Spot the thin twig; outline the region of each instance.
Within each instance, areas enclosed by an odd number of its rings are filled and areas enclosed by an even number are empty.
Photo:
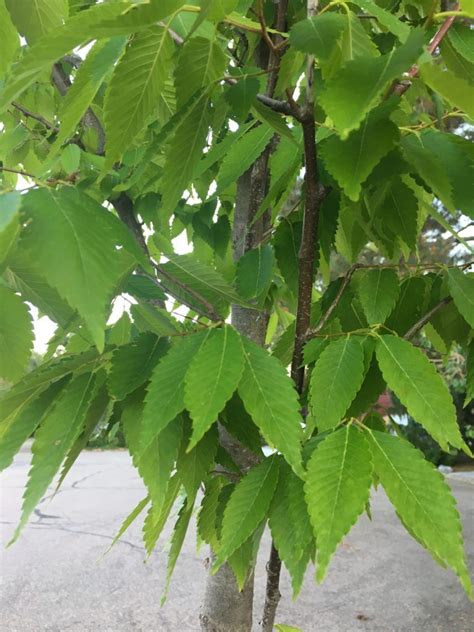
[[[90,106],[86,111],[82,119],[85,126],[96,130],[98,141],[98,147],[96,153],[98,155],[104,155],[105,149],[105,131],[100,121]],[[53,81],[61,95],[64,96],[72,84],[67,74],[62,67],[60,62],[53,65],[52,76]]]
[[[457,16],[458,15],[449,15],[431,40],[427,50],[431,55],[435,54],[436,50],[448,32]],[[390,89],[389,95],[394,94],[401,96],[408,90],[411,85],[411,79],[415,78],[418,74],[420,68],[416,65],[413,65],[405,74],[405,78],[399,82],[395,82]],[[455,7],[456,11],[459,7],[459,3],[456,3]]]
[[[155,263],[151,257],[140,225],[135,215],[132,201],[126,194],[121,193],[117,198],[110,200],[116,211],[121,221],[126,225],[137,241],[150,263],[159,275],[163,276],[189,294],[205,307],[205,311],[201,310],[178,295],[169,288],[166,283],[160,282],[159,287],[182,302],[202,316],[215,321],[222,320],[216,312],[211,303],[194,290],[165,272],[160,265]],[[164,307],[164,303],[161,307]]]
[[[15,174],[34,179],[37,177],[29,173],[22,170],[0,166],[0,171],[2,171]]]
[[[41,115],[32,112],[26,108],[16,101],[12,101],[11,105],[22,113],[28,118],[34,119],[40,123],[48,129],[54,132],[58,132],[58,128],[44,117]]]
[[[430,42],[427,49],[429,53],[433,55],[445,36],[455,20],[457,16],[452,14],[451,16],[447,17],[439,29]],[[458,2],[454,7],[455,10],[458,10],[459,6]]]
[[[435,314],[452,301],[452,297],[448,296],[444,298],[430,310],[420,319],[407,331],[403,337],[404,339],[408,340],[415,336],[431,319]]]
[[[212,304],[200,294],[165,271],[161,265],[151,262],[158,275],[164,277],[172,283],[191,296],[200,303],[205,309],[203,310],[190,303],[184,298],[171,289],[164,283],[162,284],[166,287],[166,291],[176,297],[176,298],[201,315],[215,322],[223,321],[221,317],[215,310]]]
[[[469,262],[458,265],[430,264],[378,264],[354,264],[347,272],[344,276],[343,281],[334,299],[327,310],[322,316],[316,327],[309,329],[306,334],[306,341],[317,336],[329,320],[335,310],[352,278],[353,274],[358,270],[369,269],[388,269],[417,266],[423,269],[440,268],[455,268],[463,270],[472,266],[474,262]]]
[[[306,333],[306,340],[316,336],[321,331],[328,321],[338,305],[346,288],[349,284],[355,271],[363,267],[359,264],[354,264],[345,275],[342,283],[333,301],[318,323],[316,327],[309,329]]]
[[[270,51],[274,52],[275,48],[274,44],[268,33],[264,15],[263,6],[263,0],[258,0],[257,6],[258,6],[257,12],[257,16],[261,27],[261,33],[264,40],[268,47],[269,47]]]

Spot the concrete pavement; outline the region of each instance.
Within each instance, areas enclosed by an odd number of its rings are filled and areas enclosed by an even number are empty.
[[[108,555],[100,559],[125,516],[144,495],[143,486],[125,452],[83,452],[56,498],[42,502],[18,542],[9,549],[0,551],[0,625],[2,632],[130,632],[182,632],[199,630],[197,618],[205,581],[203,561],[208,551],[196,553],[194,530],[187,538],[175,571],[168,600],[163,608],[159,607],[164,581],[170,524],[150,560],[145,564],[140,530],[142,525],[138,520]],[[405,532],[384,494],[379,491],[372,500],[373,522],[363,516],[336,554],[324,585],[317,587],[309,571],[300,598],[292,604],[288,576],[283,576],[278,622],[298,626],[305,632],[472,632],[474,628],[474,607],[467,599],[453,574],[437,566],[430,556]],[[29,452],[21,452],[12,467],[0,477],[1,537],[4,545],[11,535],[18,517],[29,464]],[[470,568],[474,572],[474,478],[454,475],[447,478],[458,500],[464,524]],[[263,599],[265,563],[269,548],[269,537],[266,533],[256,573],[256,623]]]

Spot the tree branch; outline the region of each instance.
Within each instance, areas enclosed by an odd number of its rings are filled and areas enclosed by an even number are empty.
[[[37,177],[34,175],[24,171],[12,168],[4,167],[5,166],[0,166],[0,171],[11,173],[34,179]]]
[[[89,107],[86,111],[82,120],[85,126],[93,129],[97,132],[98,144],[96,154],[99,155],[104,155],[105,149],[105,133],[102,124],[91,108]],[[59,62],[53,65],[52,76],[53,81],[61,95],[64,96],[72,84],[67,74],[62,67],[61,63]]]
[[[290,104],[285,101],[282,101],[275,99],[263,94],[257,94],[256,98],[264,105],[268,107],[277,113],[281,113],[289,116],[293,114]]]
[[[22,113],[28,118],[34,119],[40,123],[48,129],[54,132],[58,132],[58,128],[44,117],[42,115],[36,114],[32,112],[17,102],[12,100],[12,106],[18,110]]]
[[[316,132],[313,102],[313,87],[314,59],[308,56],[306,73],[307,85],[306,105],[300,119],[303,131],[305,170],[304,182],[305,190],[304,211],[301,243],[298,258],[298,291],[295,340],[291,366],[291,376],[299,394],[303,393],[305,370],[303,363],[303,349],[310,323],[314,271],[319,220],[319,207],[326,194],[318,179],[317,151],[315,137]],[[273,541],[267,569],[266,595],[261,626],[263,632],[269,632],[273,630],[277,607],[280,599],[279,582],[281,570],[281,560]],[[308,16],[316,15],[318,4],[317,0],[308,0]]]
[[[436,33],[430,42],[427,49],[430,54],[434,55],[438,46],[439,46],[451,27],[457,16],[455,15],[449,15],[446,19]],[[419,69],[417,65],[413,65],[405,75],[405,79],[401,81],[394,83],[389,91],[389,95],[394,94],[401,96],[408,90],[411,85],[411,79],[415,78],[418,75]],[[459,3],[456,3],[454,7],[456,11],[459,7]]]
[[[132,233],[158,275],[166,278],[186,292],[198,301],[205,309],[205,311],[200,309],[186,301],[182,296],[177,296],[165,283],[161,282],[160,285],[169,294],[180,300],[190,308],[204,317],[209,318],[214,321],[218,321],[222,320],[215,310],[211,303],[191,288],[173,277],[163,270],[160,265],[155,263],[151,257],[143,234],[142,229],[134,212],[133,202],[125,193],[121,193],[117,198],[110,200],[121,220]],[[155,281],[154,277],[148,277]],[[165,307],[162,303],[161,307]]]
[[[415,336],[430,320],[435,314],[452,301],[452,297],[448,296],[444,298],[430,310],[420,319],[407,331],[403,337],[406,340],[408,340]]]
[[[161,265],[151,262],[158,275],[167,279],[172,283],[190,295],[204,307],[204,310],[200,309],[172,290],[162,281],[163,285],[166,289],[167,292],[198,313],[202,316],[216,322],[222,321],[221,317],[215,310],[212,304],[200,294],[165,271]]]
[[[321,331],[328,321],[339,303],[345,290],[349,284],[355,271],[363,267],[359,264],[354,264],[345,275],[342,283],[334,299],[327,310],[321,318],[316,327],[307,330],[305,338],[306,341],[315,336]]]

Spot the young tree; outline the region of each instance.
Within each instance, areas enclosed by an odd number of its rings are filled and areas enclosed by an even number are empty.
[[[407,441],[393,434],[372,407],[387,386],[441,446],[469,450],[462,440],[447,386],[416,342],[424,332],[469,351],[468,394],[474,395],[474,280],[466,263],[456,267],[421,260],[417,240],[426,220],[439,215],[437,199],[450,211],[473,215],[469,142],[451,131],[450,118],[469,121],[473,107],[472,1],[440,9],[437,2],[387,3],[365,0],[324,2],[296,0],[204,0],[185,5],[183,1],[0,0],[1,145],[0,248],[1,274],[0,375],[14,384],[1,398],[0,467],[7,467],[25,440],[34,433],[32,463],[16,538],[57,473],[60,485],[98,423],[121,424],[131,456],[149,491],[125,521],[121,533],[146,509],[143,535],[149,553],[181,497],[169,555],[168,584],[193,512],[197,511],[198,536],[212,547],[211,567],[200,621],[203,631],[247,631],[252,625],[253,569],[263,530],[268,523],[272,537],[262,629],[273,630],[282,562],[290,574],[296,596],[311,561],[321,582],[337,546],[369,504],[370,487],[381,483],[408,532],[441,564],[454,570],[468,594],[472,594],[455,502],[443,478]],[[58,324],[44,363],[25,375],[33,341],[30,304]],[[115,324],[106,324],[117,296],[131,305]],[[330,282],[335,251],[347,261],[343,274]],[[193,252],[181,255],[175,238],[185,233]],[[357,257],[366,246],[374,253],[372,261],[361,264]]]

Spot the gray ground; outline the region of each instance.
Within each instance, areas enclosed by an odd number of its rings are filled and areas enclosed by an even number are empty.
[[[196,554],[194,532],[188,537],[176,569],[167,603],[161,610],[159,604],[164,582],[168,531],[151,559],[145,565],[138,521],[106,557],[100,559],[128,511],[144,496],[143,487],[125,452],[88,452],[82,454],[60,493],[51,502],[43,501],[20,539],[12,548],[0,551],[0,627],[3,632],[62,632],[69,629],[78,632],[103,632],[148,631],[179,632],[198,629],[197,614],[204,588],[205,574],[203,566],[206,550]],[[301,627],[304,632],[355,632],[360,630],[383,632],[474,632],[474,610],[453,575],[437,566],[426,552],[405,533],[384,495],[378,492],[373,500],[373,523],[363,517],[342,545],[334,560],[325,583],[318,588],[309,572],[297,604],[291,602],[288,577],[283,576],[282,587],[283,596],[277,621]],[[29,454],[23,451],[0,480],[1,533],[4,544],[11,535],[20,510],[21,496],[27,474]],[[470,568],[474,571],[474,478],[452,475],[448,479],[458,500],[464,524]],[[260,612],[263,593],[265,558],[270,547],[267,533],[257,571],[256,612]]]

